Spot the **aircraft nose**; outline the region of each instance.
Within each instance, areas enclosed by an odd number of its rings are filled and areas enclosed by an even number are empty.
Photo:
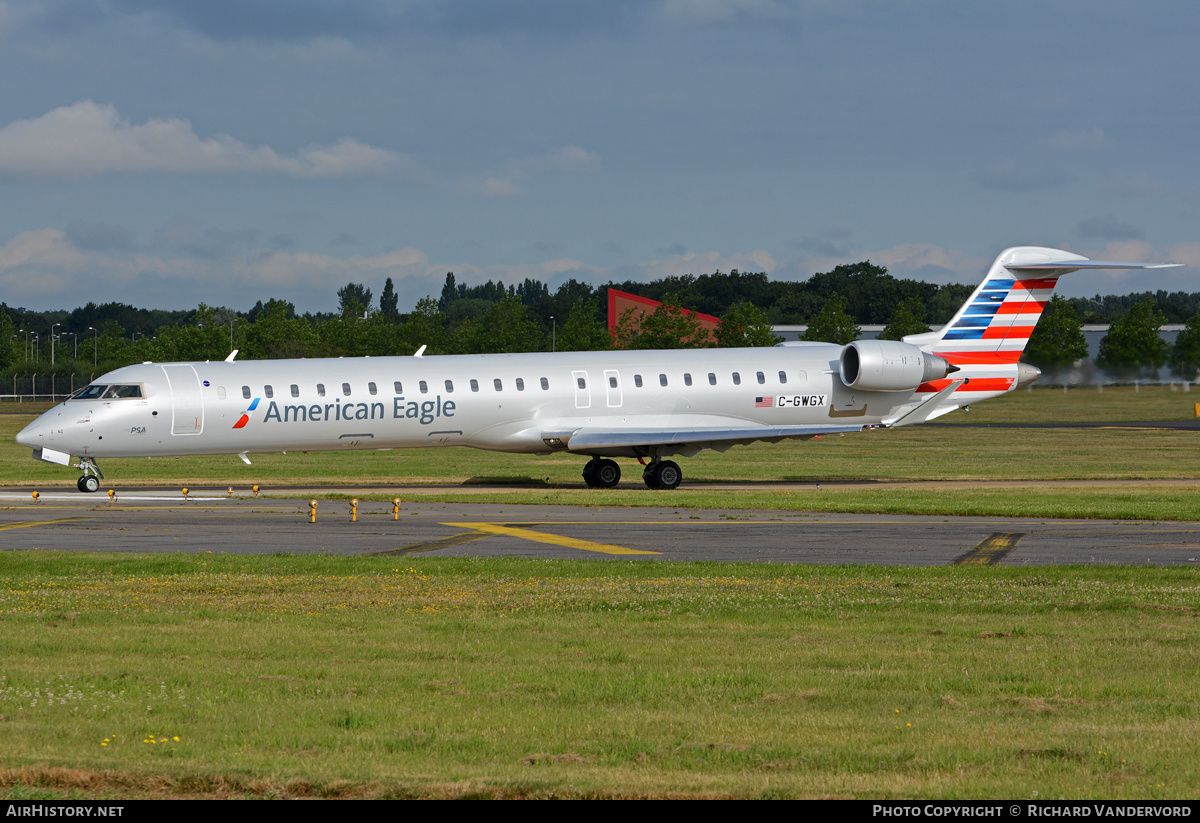
[[[32,448],[36,448],[38,439],[38,431],[42,428],[40,418],[25,426],[16,436],[16,442],[21,445]]]

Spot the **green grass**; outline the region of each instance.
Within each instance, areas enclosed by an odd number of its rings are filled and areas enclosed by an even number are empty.
[[[1200,779],[1200,751],[1193,745],[1200,709],[1196,689],[1200,574],[1190,569],[1066,568],[865,568],[716,564],[649,564],[558,561],[202,556],[1,553],[0,706],[5,743],[0,782],[8,796],[62,796],[84,785],[87,796],[607,797],[1186,798]]]

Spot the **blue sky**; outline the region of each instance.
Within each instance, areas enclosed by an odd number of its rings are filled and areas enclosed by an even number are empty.
[[[890,2],[755,0],[438,0],[434,2],[54,0],[0,2],[0,300],[39,310],[113,300],[162,309],[224,304],[241,311],[270,296],[290,300],[302,311],[332,310],[338,288],[353,279],[379,292],[390,275],[405,309],[439,290],[448,270],[462,283],[632,279],[740,268],[798,280],[841,263],[869,259],[902,276],[977,283],[993,256],[1008,245],[1048,244],[1097,258],[1183,262],[1187,266],[1156,273],[1075,273],[1061,287],[1074,295],[1157,289],[1200,291],[1200,48],[1200,4],[1172,2]]]

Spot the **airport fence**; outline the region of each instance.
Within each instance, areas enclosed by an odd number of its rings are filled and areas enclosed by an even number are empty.
[[[70,373],[68,374],[38,374],[0,378],[0,402],[33,402],[56,401],[68,398],[78,390],[88,385],[95,378],[93,373]]]

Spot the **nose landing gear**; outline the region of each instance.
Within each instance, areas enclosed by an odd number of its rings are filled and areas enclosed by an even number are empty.
[[[80,492],[91,493],[98,491],[103,474],[96,463],[94,459],[84,456],[76,466],[85,473],[77,480],[77,487]]]

